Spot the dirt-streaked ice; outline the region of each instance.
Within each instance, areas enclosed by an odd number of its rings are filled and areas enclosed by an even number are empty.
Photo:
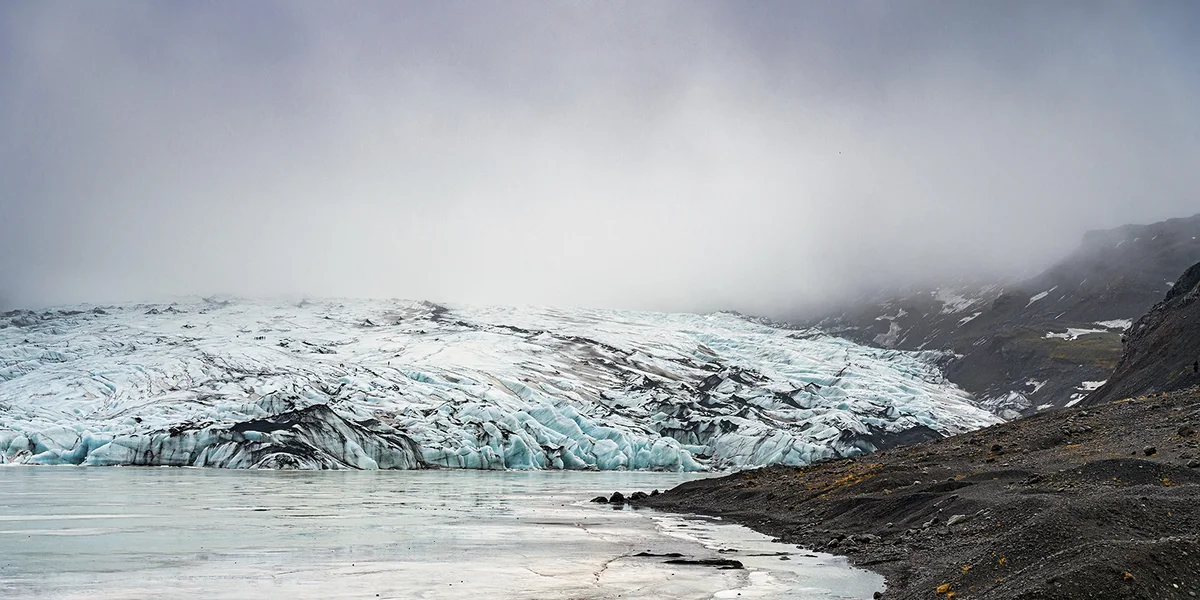
[[[797,464],[869,451],[907,432],[951,434],[995,423],[997,418],[972,404],[967,394],[944,380],[935,364],[943,355],[880,350],[810,331],[781,329],[729,313],[704,315],[580,309],[447,307],[423,302],[338,300],[301,303],[199,300],[169,304],[10,312],[0,317],[0,461],[41,464],[214,466],[244,468],[412,468],[430,465],[483,469],[636,469],[687,470],[780,463]]]

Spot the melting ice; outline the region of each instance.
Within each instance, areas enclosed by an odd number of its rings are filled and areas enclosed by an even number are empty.
[[[171,304],[82,307],[41,312],[15,311],[0,315],[0,462],[39,464],[154,465],[298,469],[406,469],[435,466],[481,469],[642,469],[686,471],[780,463],[798,465],[825,458],[860,454],[901,439],[952,434],[999,422],[943,378],[935,364],[943,355],[874,349],[812,331],[787,330],[728,313],[704,315],[573,309],[457,307],[406,301],[328,301],[300,303],[196,300]]]

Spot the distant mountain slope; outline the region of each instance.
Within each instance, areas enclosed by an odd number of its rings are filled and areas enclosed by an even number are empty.
[[[1200,215],[1145,225],[1128,225],[1110,230],[1088,232],[1075,252],[1037,276],[1018,282],[961,282],[936,289],[890,292],[852,304],[838,314],[825,315],[804,323],[859,342],[887,348],[910,349],[951,349],[959,356],[945,365],[948,378],[974,394],[987,407],[1007,418],[1076,403],[1102,383],[1120,360],[1122,331],[1163,297],[1179,273],[1200,259]]]
[[[1184,272],[1162,302],[1158,303],[1129,330],[1125,352],[1115,371],[1106,384],[1093,392],[1084,400],[1087,405],[1130,397],[1172,391],[1200,384],[1200,326],[1200,262]]]

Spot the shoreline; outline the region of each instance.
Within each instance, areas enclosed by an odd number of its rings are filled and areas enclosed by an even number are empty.
[[[854,565],[885,575],[888,589],[881,598],[1193,598],[1200,594],[1200,453],[1196,428],[1200,423],[1200,390],[1189,390],[1043,414],[928,443],[803,467],[769,467],[685,483],[657,496],[638,501],[641,506],[722,517],[791,544],[848,557]]]

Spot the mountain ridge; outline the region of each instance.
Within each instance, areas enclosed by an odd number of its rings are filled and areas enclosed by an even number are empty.
[[[796,321],[797,326],[811,326],[871,346],[912,350],[943,349],[956,354],[946,365],[946,377],[973,394],[981,404],[1007,419],[1074,404],[1104,382],[1121,359],[1123,331],[1162,298],[1180,272],[1200,259],[1200,218],[1199,214],[1142,225],[1129,225],[1087,232],[1076,250],[1037,275],[1017,281],[958,281],[948,285],[897,292],[884,291],[831,312]]]

